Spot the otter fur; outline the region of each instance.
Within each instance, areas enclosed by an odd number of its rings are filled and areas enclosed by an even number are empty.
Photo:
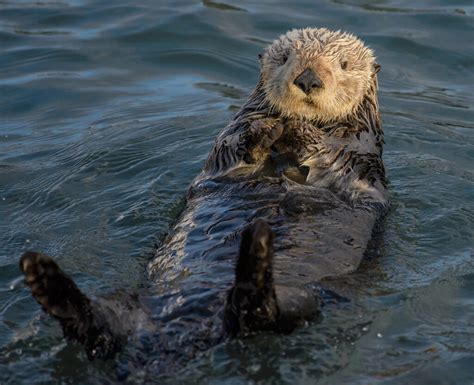
[[[347,274],[356,270],[363,259],[374,229],[387,210],[388,202],[385,172],[382,159],[383,135],[377,97],[377,74],[380,68],[371,50],[352,34],[322,28],[293,29],[269,45],[261,56],[261,73],[256,88],[228,126],[218,135],[204,167],[189,189],[186,207],[148,265],[149,285],[146,311],[160,337],[155,342],[158,350],[168,353],[181,351],[187,358],[222,340],[226,335],[245,336],[261,331],[287,332],[319,315],[320,307],[317,284],[324,278]],[[68,335],[85,344],[86,348],[101,352],[100,357],[109,357],[121,347],[124,337],[143,327],[143,322],[126,321],[131,327],[115,328],[113,319],[124,312],[143,314],[142,305],[138,299],[127,308],[108,306],[106,312],[99,302],[89,301],[58,268],[50,269],[51,274],[39,276],[40,264],[53,262],[31,252],[22,258],[20,266],[35,297],[48,313],[61,320],[66,336],[69,330],[81,330]],[[70,288],[63,293],[72,299],[48,299],[48,290],[39,290],[56,279]],[[103,345],[88,339],[88,329],[97,341],[112,341]],[[85,308],[89,309],[85,321],[80,312]],[[58,307],[70,309],[63,313]]]

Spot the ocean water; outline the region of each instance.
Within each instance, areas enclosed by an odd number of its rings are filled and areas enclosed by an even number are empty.
[[[43,313],[22,282],[18,266],[19,255],[26,249],[41,250],[54,256],[85,292],[92,295],[119,287],[139,291],[144,285],[144,266],[180,210],[189,183],[200,170],[217,132],[228,122],[249,93],[258,78],[258,55],[266,44],[292,27],[321,26],[354,32],[374,49],[381,65],[379,95],[386,136],[384,159],[390,180],[392,209],[386,219],[381,258],[365,262],[358,272],[330,284],[350,301],[327,306],[323,319],[286,336],[267,335],[248,340],[223,343],[195,358],[171,376],[152,373],[156,383],[226,384],[474,384],[474,145],[474,5],[468,0],[409,1],[405,0],[247,1],[172,1],[0,0],[0,384],[66,384],[117,383],[117,368],[113,362],[89,362],[79,346],[63,341],[58,324]],[[145,369],[137,367],[127,380],[139,383]]]

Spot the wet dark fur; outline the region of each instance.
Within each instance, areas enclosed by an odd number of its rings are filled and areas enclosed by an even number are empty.
[[[337,193],[351,195],[353,202],[365,202],[374,201],[379,202],[382,208],[387,205],[387,184],[382,156],[384,139],[378,107],[376,74],[379,68],[374,68],[372,84],[360,105],[352,115],[343,120],[322,123],[302,119],[284,118],[273,112],[265,96],[261,82],[257,86],[255,90],[235,118],[218,137],[206,163],[203,177],[226,175],[254,174],[273,162],[276,156],[283,154],[294,158],[294,163],[301,165],[314,163],[315,167],[309,167],[305,182],[309,184],[329,188]],[[364,181],[381,195],[376,196],[352,189],[348,182],[353,180]],[[266,130],[264,126],[271,126],[279,129]]]

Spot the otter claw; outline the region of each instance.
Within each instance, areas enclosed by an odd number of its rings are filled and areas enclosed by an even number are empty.
[[[271,126],[271,130],[268,131],[264,137],[262,142],[262,146],[265,148],[270,148],[281,136],[283,132],[284,127],[282,123],[278,122],[276,122]]]
[[[271,118],[266,118],[258,120],[252,122],[246,134],[246,144],[245,146],[246,154],[241,157],[247,163],[251,163],[255,162],[255,159],[259,159],[265,156],[268,149],[270,149],[275,142],[280,138],[283,133],[284,127],[282,123],[275,119]]]

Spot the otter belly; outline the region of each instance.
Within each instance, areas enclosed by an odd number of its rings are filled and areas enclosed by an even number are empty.
[[[362,260],[375,223],[380,214],[377,209],[351,206],[327,190],[299,184],[283,178],[261,178],[247,181],[217,181],[207,180],[193,185],[186,208],[170,234],[159,249],[148,267],[152,285],[158,297],[166,292],[165,300],[157,300],[156,318],[165,320],[169,329],[174,321],[181,325],[183,318],[196,329],[205,330],[202,325],[203,315],[208,319],[205,327],[215,331],[215,336],[222,334],[222,308],[226,301],[226,295],[233,282],[241,232],[248,224],[257,219],[263,219],[269,224],[275,235],[274,279],[283,313],[290,314],[305,308],[289,293],[302,291],[311,292],[306,288],[326,277],[347,274],[356,270]],[[194,338],[193,327],[188,328],[190,340]],[[308,301],[303,294],[300,301]]]

